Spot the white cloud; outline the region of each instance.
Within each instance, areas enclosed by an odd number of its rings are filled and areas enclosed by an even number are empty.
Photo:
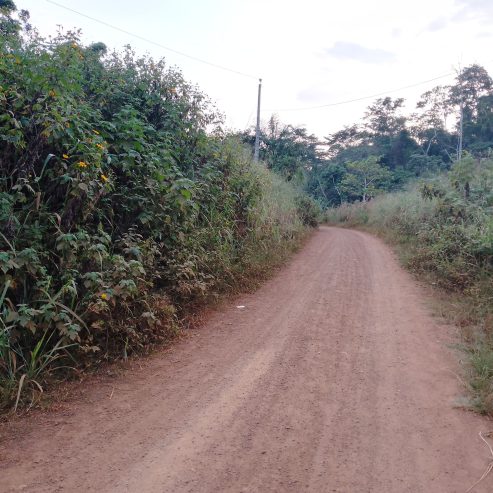
[[[457,21],[472,20],[479,20],[483,23],[489,23],[493,18],[493,2],[490,0],[455,0],[456,5],[460,7],[459,11],[454,15],[453,19]]]
[[[310,105],[315,105],[322,104],[333,99],[338,97],[338,94],[333,92],[330,88],[330,81],[322,85],[312,86],[300,90],[297,94],[297,99],[301,104]]]
[[[326,50],[326,53],[338,59],[345,60],[353,60],[365,63],[374,63],[378,64],[392,62],[395,58],[395,54],[382,49],[368,48],[359,44],[350,42],[338,41],[332,47]]]
[[[433,32],[439,31],[447,27],[448,23],[449,23],[448,19],[443,17],[440,17],[435,19],[427,26],[427,30]]]

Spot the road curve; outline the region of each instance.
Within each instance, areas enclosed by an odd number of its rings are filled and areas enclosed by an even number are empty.
[[[464,493],[482,474],[489,462],[488,450],[477,434],[490,429],[490,422],[453,405],[462,392],[457,377],[457,356],[448,348],[455,331],[429,316],[424,291],[399,267],[391,251],[379,240],[362,232],[322,227],[284,269],[253,294],[245,295],[211,315],[204,326],[166,352],[151,357],[142,368],[86,389],[83,398],[70,402],[66,409],[0,428],[4,437],[0,445],[0,492],[136,492],[140,493],[223,492],[293,492]],[[493,492],[493,475],[474,488],[473,492]]]

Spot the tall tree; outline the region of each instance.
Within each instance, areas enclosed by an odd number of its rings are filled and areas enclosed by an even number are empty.
[[[377,138],[388,138],[397,135],[405,126],[406,118],[399,113],[404,103],[404,98],[393,99],[389,97],[385,97],[376,100],[373,104],[369,106],[365,115],[365,126],[370,135]]]
[[[28,34],[31,30],[31,26],[29,22],[30,13],[26,10],[18,10],[13,0],[0,0],[0,36],[5,38],[10,37],[18,37],[18,36],[22,28]]]
[[[477,108],[477,118],[475,128],[475,142],[470,147],[474,150],[481,151],[489,148],[493,148],[493,94],[490,95],[479,97]]]
[[[308,192],[318,200],[323,206],[336,206],[342,204],[344,200],[344,195],[341,188],[341,182],[346,173],[346,168],[342,165],[332,161],[320,161],[310,172],[308,176],[307,188]]]
[[[368,138],[375,150],[375,154],[381,155],[381,163],[392,169],[405,166],[406,159],[416,150],[416,144],[411,138],[406,127],[406,118],[401,114],[401,110],[404,103],[404,98],[398,98],[394,100],[389,97],[377,99],[373,104],[369,106],[364,119],[364,125]]]
[[[435,156],[439,157],[444,163],[449,163],[452,159],[451,155],[455,152],[455,137],[451,134],[447,128],[447,119],[453,111],[449,98],[450,87],[446,86],[437,86],[432,89],[422,94],[416,106],[418,112],[411,115],[409,127],[410,133],[419,145],[421,149],[420,155],[426,158],[433,157],[432,160],[423,159],[416,155],[413,160],[413,168],[418,163],[434,163],[433,167],[436,167],[436,161]]]
[[[391,177],[391,172],[379,164],[377,157],[373,156],[365,160],[353,162],[347,164],[347,173],[341,181],[341,190],[352,200],[359,198],[363,203],[376,195],[379,190],[384,190],[389,186]]]
[[[457,155],[460,160],[463,147],[465,149],[477,147],[478,134],[477,123],[479,102],[482,97],[490,95],[493,87],[493,81],[486,70],[480,65],[474,64],[460,71],[457,76],[455,85],[451,86],[449,96],[450,104],[455,107],[458,113],[458,119],[457,130],[458,136]]]
[[[430,128],[446,128],[447,124],[447,119],[452,111],[450,104],[449,97],[450,87],[439,85],[421,95],[416,107],[422,111],[419,117],[420,122],[426,127]]]
[[[350,126],[346,126],[341,130],[329,135],[325,138],[328,149],[327,156],[334,159],[340,153],[350,148],[354,148],[366,144],[367,136],[366,132],[357,123]]]
[[[456,83],[450,87],[449,96],[449,100],[452,105],[459,107],[462,105],[464,122],[469,122],[474,121],[477,116],[478,104],[479,98],[490,94],[493,87],[493,81],[484,67],[474,64],[460,71],[456,78]]]

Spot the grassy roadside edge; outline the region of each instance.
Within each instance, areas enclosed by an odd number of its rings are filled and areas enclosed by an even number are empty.
[[[349,228],[375,235],[392,248],[403,267],[412,274],[415,279],[430,289],[433,299],[430,308],[435,315],[457,328],[458,340],[455,347],[466,356],[460,362],[463,374],[458,377],[465,390],[464,407],[486,415],[493,416],[493,307],[489,302],[491,294],[491,279],[487,278],[477,283],[474,289],[458,292],[443,287],[443,279],[437,274],[431,271],[418,270],[413,265],[419,257],[419,239],[413,234],[403,235],[384,222],[369,219],[367,205],[353,204],[351,218],[341,221],[337,214],[329,212],[325,224],[331,226]]]

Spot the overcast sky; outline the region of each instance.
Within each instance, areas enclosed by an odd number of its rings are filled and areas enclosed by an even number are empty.
[[[54,33],[58,23],[66,28],[81,27],[84,42],[102,41],[111,48],[119,48],[129,43],[140,53],[149,53],[181,68],[186,79],[198,84],[217,104],[226,115],[228,127],[242,129],[255,123],[258,76],[263,78],[262,106],[264,119],[276,112],[284,123],[302,125],[321,137],[357,121],[363,114],[371,99],[332,107],[286,111],[330,104],[380,93],[406,98],[411,112],[419,95],[438,84],[450,84],[453,76],[395,92],[391,91],[453,72],[459,65],[482,64],[493,76],[493,0],[297,0],[84,0],[56,0],[61,4],[181,52],[248,74],[254,78],[240,76],[193,61],[102,25],[43,0],[15,0],[18,7],[30,10],[32,23],[44,34]]]

